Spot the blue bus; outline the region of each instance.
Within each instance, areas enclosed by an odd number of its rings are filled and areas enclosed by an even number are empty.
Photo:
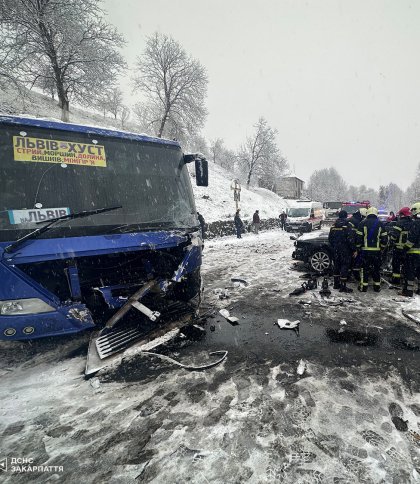
[[[111,327],[129,311],[130,305],[152,321],[157,321],[166,301],[189,301],[199,293],[202,240],[189,174],[185,163],[194,162],[197,185],[206,186],[208,182],[208,163],[201,155],[184,154],[178,142],[126,132],[15,116],[0,116],[0,340],[22,340],[74,333],[91,328]]]

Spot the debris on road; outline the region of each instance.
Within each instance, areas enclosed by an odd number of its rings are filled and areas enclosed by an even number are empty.
[[[312,301],[310,300],[301,300],[300,299],[299,304],[306,305],[311,305],[312,303]]]
[[[226,309],[221,309],[219,312],[219,314],[223,316],[230,324],[234,325],[238,325],[239,323],[239,318],[232,316],[230,316],[230,314],[228,310]]]
[[[295,289],[288,295],[291,296],[300,295],[306,292],[306,283],[303,283],[301,286],[301,287]]]
[[[187,370],[194,371],[199,371],[209,369],[214,367],[218,365],[224,361],[227,357],[228,351],[223,350],[219,351],[214,351],[209,353],[209,356],[220,355],[222,357],[215,361],[208,364],[197,366],[184,364],[166,355],[149,351],[142,351],[141,354],[144,355],[157,357],[168,362]]]
[[[234,283],[239,283],[239,285],[246,286],[250,285],[249,284],[245,279],[233,277],[232,276],[231,281]]]
[[[347,325],[347,323],[344,319],[340,321],[340,325],[343,326],[343,325]]]
[[[403,315],[410,320],[418,324],[420,324],[420,310],[417,309],[413,310],[407,309],[403,309],[402,312]]]
[[[280,328],[281,329],[295,329],[299,326],[300,322],[299,320],[294,321],[290,321],[286,319],[278,319],[277,324]]]
[[[228,290],[227,289],[217,288],[213,291],[215,295],[217,295],[221,300],[226,299],[230,298],[230,294]]]
[[[306,370],[306,365],[305,361],[301,359],[297,368],[297,374],[301,376],[302,375],[303,375]]]
[[[329,285],[328,278],[326,277],[324,277],[322,284],[321,289],[319,293],[322,297],[329,297],[331,294],[331,290],[329,289]]]
[[[99,378],[95,377],[95,378],[90,379],[90,386],[96,391],[98,391],[100,389],[101,385]]]
[[[289,296],[293,296],[302,294],[306,292],[308,290],[312,290],[317,289],[318,285],[318,282],[316,277],[314,277],[307,281],[308,282],[303,282],[300,287],[297,288],[289,294]]]

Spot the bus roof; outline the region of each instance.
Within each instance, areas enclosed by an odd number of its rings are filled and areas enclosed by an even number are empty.
[[[97,135],[136,141],[143,141],[172,146],[180,147],[179,142],[170,140],[153,137],[143,134],[139,134],[125,131],[115,130],[111,128],[106,128],[83,125],[76,124],[37,118],[13,116],[4,115],[0,115],[0,125],[16,125],[32,127],[37,127],[79,133]]]

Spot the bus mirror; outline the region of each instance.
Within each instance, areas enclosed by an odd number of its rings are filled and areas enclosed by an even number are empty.
[[[195,163],[196,182],[197,186],[208,186],[208,161],[204,158],[196,158]]]
[[[183,159],[184,163],[188,163],[195,162],[195,168],[196,182],[197,186],[208,186],[208,162],[205,157],[201,154],[185,154]]]

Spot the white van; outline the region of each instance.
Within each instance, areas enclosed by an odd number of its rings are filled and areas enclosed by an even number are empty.
[[[286,226],[285,224],[286,231],[292,231],[309,232],[315,229],[320,229],[325,218],[325,211],[321,202],[318,202],[306,200],[297,200],[287,209],[287,213]]]

